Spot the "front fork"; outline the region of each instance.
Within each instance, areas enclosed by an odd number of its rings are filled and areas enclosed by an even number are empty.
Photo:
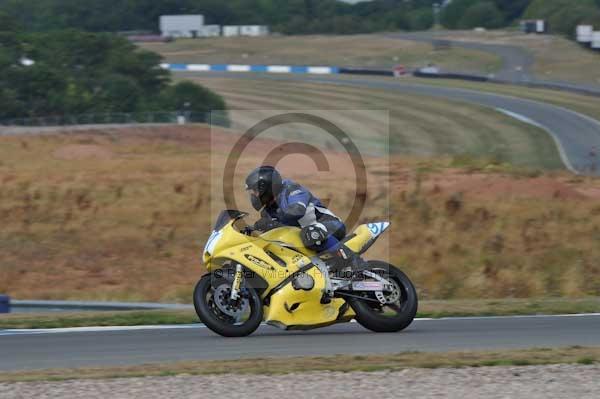
[[[231,292],[230,297],[231,300],[234,301],[240,298],[240,292],[241,286],[243,279],[243,268],[241,264],[237,264],[236,267],[234,277],[232,284]]]

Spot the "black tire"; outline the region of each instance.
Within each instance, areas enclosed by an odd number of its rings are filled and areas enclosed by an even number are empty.
[[[259,326],[263,319],[263,305],[259,295],[253,287],[245,287],[243,295],[247,298],[250,309],[250,316],[240,324],[233,324],[231,320],[226,320],[231,317],[224,314],[219,314],[219,310],[208,302],[206,298],[210,296],[211,290],[216,287],[222,284],[230,284],[227,280],[210,274],[206,274],[200,279],[195,288],[193,296],[195,310],[200,320],[211,330],[220,335],[227,337],[240,337],[249,335],[255,331]]]
[[[383,269],[386,272],[381,276],[387,279],[393,279],[399,286],[401,295],[401,299],[398,312],[394,315],[386,315],[381,312],[373,302],[357,299],[352,299],[348,301],[356,314],[356,319],[359,324],[368,329],[375,332],[397,332],[403,330],[411,324],[416,314],[418,306],[418,300],[416,291],[414,285],[404,273],[394,266],[380,261],[368,261],[368,270],[379,270]]]

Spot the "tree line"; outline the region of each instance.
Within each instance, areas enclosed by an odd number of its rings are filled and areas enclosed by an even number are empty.
[[[30,32],[22,30],[8,16],[0,14],[0,121],[17,118],[75,115],[91,113],[176,111],[182,110],[199,113],[227,108],[221,97],[207,89],[191,82],[172,84],[170,73],[159,67],[162,58],[157,54],[139,49],[122,37],[113,34],[85,32],[74,30],[60,30],[45,32]]]
[[[112,0],[97,0],[90,2],[75,0],[1,0],[0,11],[10,17],[17,24],[31,31],[44,31],[60,29],[76,29],[95,32],[110,32],[139,30],[158,31],[158,16],[166,14],[203,14],[208,24],[267,24],[275,31],[287,34],[333,33],[343,34],[393,30],[426,30],[434,25],[433,3],[443,3],[443,0],[376,0],[351,4],[335,0],[125,0],[116,2]],[[476,27],[496,28],[514,25],[521,17],[549,19],[551,28],[560,33],[571,33],[575,24],[600,19],[600,0],[454,0],[440,13],[440,23],[448,29],[468,29]]]
[[[113,32],[131,30],[156,30],[158,17],[163,14],[188,13],[204,13],[207,23],[228,24],[268,24],[276,31],[293,34],[324,33],[353,33],[389,30],[428,30],[434,23],[433,4],[441,0],[376,0],[352,5],[333,0],[151,0],[98,0],[91,2],[76,0],[1,0],[0,5],[0,120],[25,117],[115,112],[177,111],[182,110],[203,113],[212,109],[226,109],[222,98],[210,90],[190,82],[172,83],[170,73],[158,67],[160,55],[141,50]],[[454,0],[440,12],[440,22],[449,29],[467,29],[479,26],[493,28],[511,25],[521,18],[542,18],[548,20],[552,31],[572,35],[576,24],[590,23],[600,27],[600,0]]]
[[[497,28],[509,26],[521,19],[543,19],[547,21],[551,32],[572,36],[577,25],[587,23],[600,27],[600,0],[457,0],[453,0],[443,11],[441,15],[441,21],[444,26],[451,29],[467,29],[476,27]]]
[[[596,30],[600,29],[600,0],[533,0],[522,17],[527,18],[541,18],[548,21],[551,31],[569,36],[574,36],[576,26],[580,24],[590,24],[595,26]]]
[[[141,30],[156,31],[158,27],[158,19],[161,14],[203,14],[208,24],[267,24],[275,31],[288,34],[326,33],[355,33],[388,30],[428,30],[434,23],[433,4],[442,0],[379,0],[350,4],[334,0],[163,0],[122,0],[118,2],[111,0],[97,0],[90,2],[75,0],[3,0],[0,4],[0,10],[29,30],[40,31],[71,28],[96,32],[107,32]]]

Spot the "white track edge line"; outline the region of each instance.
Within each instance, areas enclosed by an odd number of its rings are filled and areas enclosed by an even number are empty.
[[[496,110],[497,111],[519,121],[539,128],[546,131],[550,136],[553,140],[558,150],[561,159],[563,163],[571,172],[575,174],[579,174],[579,172],[573,167],[559,138],[553,131],[553,130],[526,116],[517,113],[512,111],[497,107]]]
[[[165,325],[116,326],[77,327],[60,328],[38,329],[12,329],[0,330],[0,336],[45,334],[66,333],[101,332],[135,331],[138,330],[163,330],[184,329],[207,328],[204,324],[199,323],[195,324]],[[415,321],[450,321],[473,320],[507,319],[540,318],[577,317],[599,317],[600,313],[583,313],[580,314],[536,315],[518,315],[496,316],[479,316],[428,318],[415,318]],[[268,324],[262,323],[263,326]]]

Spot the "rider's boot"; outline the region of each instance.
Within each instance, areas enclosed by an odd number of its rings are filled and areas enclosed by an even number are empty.
[[[364,269],[367,263],[356,253],[346,246],[342,244],[340,247],[327,253],[327,259],[324,259],[329,267],[329,271],[335,275],[332,277],[343,278],[351,278],[355,273]]]
[[[366,263],[360,256],[345,245],[341,244],[334,249],[329,250],[318,256],[326,263],[329,271],[330,277],[341,279],[349,279],[356,275],[360,271],[366,269]],[[326,304],[330,303],[333,297],[333,294],[324,291],[321,299],[321,303]]]

